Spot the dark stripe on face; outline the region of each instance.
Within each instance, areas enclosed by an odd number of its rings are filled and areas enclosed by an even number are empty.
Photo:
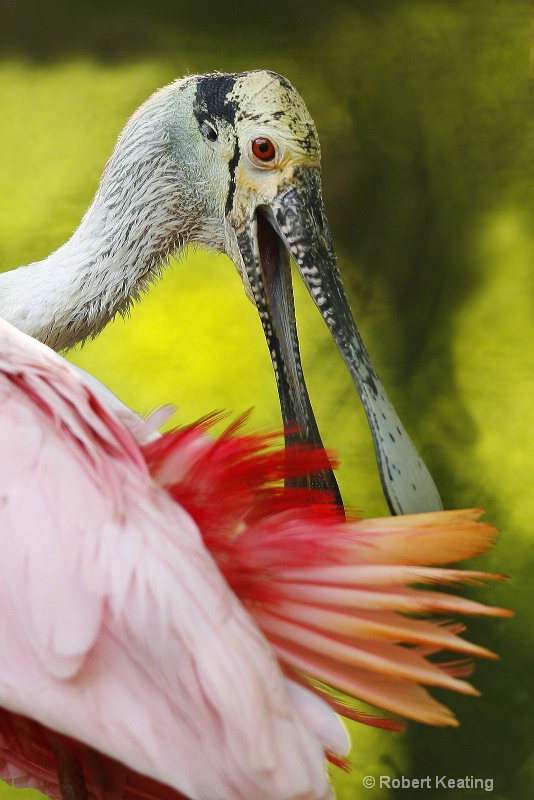
[[[228,215],[231,211],[236,188],[236,181],[235,174],[236,168],[239,162],[240,153],[239,143],[236,136],[234,151],[233,155],[229,163],[229,185],[225,208],[225,214]]]
[[[210,122],[218,131],[219,123],[222,119],[234,129],[238,107],[238,102],[228,97],[234,88],[237,81],[244,73],[236,73],[234,74],[214,74],[203,76],[198,79],[195,98],[193,107],[194,113],[199,125],[206,121]],[[225,208],[225,213],[229,214],[231,210],[236,187],[235,171],[239,161],[240,153],[237,139],[236,137],[233,155],[229,162],[229,185]]]

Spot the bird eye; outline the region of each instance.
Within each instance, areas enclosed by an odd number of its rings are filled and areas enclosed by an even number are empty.
[[[200,130],[202,134],[208,141],[213,142],[217,141],[218,137],[217,131],[213,125],[207,121],[205,121],[200,125]]]
[[[276,153],[276,149],[272,141],[263,137],[258,137],[252,141],[251,149],[254,156],[262,162],[271,162],[275,157]]]

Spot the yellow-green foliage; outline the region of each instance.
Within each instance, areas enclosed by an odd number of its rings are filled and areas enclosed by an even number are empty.
[[[446,506],[483,506],[504,532],[496,552],[478,563],[513,575],[512,583],[478,593],[481,598],[517,608],[516,621],[470,624],[471,636],[503,654],[502,663],[479,666],[474,682],[485,693],[481,700],[449,698],[463,725],[455,731],[428,731],[414,724],[404,738],[354,726],[353,774],[334,778],[341,799],[452,798],[452,792],[363,789],[363,775],[472,776],[495,778],[493,799],[526,800],[534,795],[533,720],[532,547],[534,448],[534,248],[531,123],[527,116],[527,19],[521,2],[438,1],[253,4],[158,2],[117,0],[87,4],[22,2],[0,4],[0,268],[7,269],[44,257],[69,236],[89,203],[116,137],[129,114],[157,87],[187,72],[267,67],[285,73],[299,88],[315,117],[322,141],[326,201],[343,274],[360,328],[383,381],[439,484]],[[225,257],[196,252],[173,265],[126,321],[119,319],[96,340],[70,355],[72,360],[92,372],[140,412],[170,401],[178,406],[177,422],[188,421],[219,407],[236,415],[254,406],[253,426],[277,428],[280,424],[274,380],[256,311],[244,296],[237,273]],[[385,513],[366,423],[356,395],[318,314],[297,282],[299,327],[310,393],[326,444],[342,454],[340,484],[348,502],[370,514]],[[454,799],[486,796],[467,789],[454,791]],[[9,789],[1,787],[0,800],[16,800]]]

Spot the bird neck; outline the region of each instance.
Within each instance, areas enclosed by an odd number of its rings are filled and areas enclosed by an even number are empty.
[[[122,242],[123,232],[120,228],[110,233],[106,226],[95,224],[102,221],[91,218],[83,223],[70,240],[47,258],[0,276],[0,315],[21,330],[58,350],[69,348],[91,335],[96,335],[113,317],[117,312],[124,313],[131,303],[158,273],[162,262],[172,249],[169,244],[157,252],[139,249],[131,242]]]
[[[171,144],[164,102],[161,91],[137,111],[126,126],[107,165],[94,201],[71,238],[48,258],[0,275],[0,315],[20,329],[57,350],[69,348],[100,331],[118,312],[124,314],[131,304],[161,271],[161,267],[196,234],[204,213],[189,199],[188,180],[179,171],[178,161],[170,157]]]

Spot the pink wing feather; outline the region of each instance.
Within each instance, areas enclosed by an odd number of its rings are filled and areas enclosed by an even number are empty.
[[[194,798],[321,800],[332,795],[325,776],[323,752],[342,767],[348,739],[330,709],[362,722],[398,730],[403,721],[370,715],[356,706],[359,699],[400,716],[436,725],[457,725],[454,715],[424,688],[436,686],[474,695],[477,691],[463,679],[472,671],[466,661],[431,661],[426,657],[446,649],[466,656],[494,657],[489,651],[460,637],[463,625],[435,620],[436,614],[509,616],[509,611],[411,584],[451,586],[503,577],[442,566],[481,553],[493,545],[496,529],[478,521],[479,511],[458,511],[374,520],[342,520],[328,497],[277,486],[281,478],[320,470],[328,463],[325,453],[304,448],[273,452],[271,437],[241,435],[237,423],[215,442],[206,433],[212,419],[153,439],[150,430],[105,396],[102,403],[62,359],[0,321],[0,548],[0,775],[20,785],[37,787],[59,796],[49,730],[59,732],[82,759],[90,794],[102,799],[176,798],[176,789]],[[141,449],[123,425],[148,442]]]
[[[115,760],[146,776],[138,782],[139,792],[156,793],[151,778],[199,800],[218,798],[326,798],[332,796],[324,768],[323,746],[303,720],[311,718],[295,693],[289,692],[272,650],[220,574],[190,516],[153,481],[136,443],[62,359],[0,320],[0,642],[0,705],[3,710],[4,777],[20,778],[42,747],[32,784],[53,790],[53,774],[48,784],[46,731],[18,757],[9,758],[9,746],[23,736],[25,723],[36,733],[39,724],[106,755],[108,769]],[[91,750],[86,748],[84,764],[89,773]]]

